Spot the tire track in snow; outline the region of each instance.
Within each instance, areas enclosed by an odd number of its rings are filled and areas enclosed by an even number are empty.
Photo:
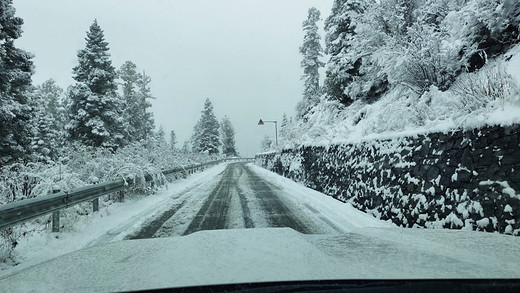
[[[138,233],[129,239],[135,239],[155,237],[162,237],[176,235],[186,235],[203,230],[231,229],[237,228],[274,227],[288,227],[305,234],[322,233],[329,230],[315,224],[314,220],[320,220],[332,229],[337,228],[317,215],[310,218],[304,213],[297,213],[302,209],[285,202],[280,196],[284,197],[278,187],[272,184],[257,174],[249,167],[242,163],[233,163],[226,166],[224,171],[218,174],[216,179],[211,178],[214,185],[210,188],[200,190],[194,189],[191,193],[200,199],[192,201],[193,196],[186,195],[182,201],[157,217]],[[175,224],[175,217],[176,212],[181,217],[186,217],[185,224]],[[190,213],[186,215],[186,209],[192,209]],[[196,202],[200,202],[198,206],[192,206]]]
[[[296,216],[291,212],[284,202],[280,200],[264,180],[247,167],[245,169],[252,189],[258,199],[261,206],[265,213],[268,223],[270,227],[288,227],[304,234],[311,234],[312,230],[300,222]]]
[[[147,224],[142,226],[139,231],[130,234],[123,239],[139,239],[150,238],[154,237],[154,235],[162,226],[166,222],[178,212],[188,201],[190,197],[191,192],[199,188],[208,182],[202,182],[182,191],[182,193],[175,198],[177,199],[184,198],[181,203],[175,204],[159,215],[154,217]],[[219,175],[223,173],[224,171],[217,174]],[[145,212],[149,214],[149,211]]]
[[[239,197],[242,210],[242,212],[245,228],[254,228],[255,226],[251,218],[251,213],[247,202],[247,198],[245,197],[244,192],[240,187],[238,184],[239,177],[243,175],[244,169],[244,164],[241,164],[237,166],[239,166],[240,174],[236,181],[235,180],[235,185],[236,191]]]
[[[234,167],[238,164],[229,164],[226,168],[222,177],[222,178],[217,186],[211,193],[195,217],[186,230],[182,235],[187,235],[200,230],[208,230],[225,229],[227,226],[227,220],[231,197],[231,187],[233,184]]]
[[[137,233],[127,238],[128,239],[139,239],[152,238],[155,233],[160,229],[162,225],[183,207],[187,201],[186,199],[179,204],[166,211],[152,221]]]

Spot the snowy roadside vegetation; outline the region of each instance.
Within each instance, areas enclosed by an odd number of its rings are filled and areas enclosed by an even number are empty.
[[[125,192],[125,197],[149,195],[166,182],[161,170],[220,159],[225,155],[229,156],[236,155],[233,127],[226,116],[220,123],[213,113],[213,107],[208,98],[200,120],[194,130],[193,139],[184,143],[182,148],[177,146],[176,133],[171,131],[168,143],[161,125],[156,131],[150,100],[155,99],[150,88],[151,78],[131,61],[126,61],[117,70],[112,64],[108,43],[98,22],[94,20],[86,33],[85,47],[77,52],[77,64],[72,70],[74,83],[65,90],[61,88],[51,79],[39,85],[33,85],[31,77],[34,72],[33,55],[15,46],[15,41],[22,36],[23,20],[15,15],[16,11],[11,0],[0,1],[0,205],[49,194],[56,188],[65,191],[91,184],[123,178],[138,182]],[[33,232],[50,232],[50,219],[49,215],[0,232],[0,263],[13,261],[12,254],[21,237],[27,237]],[[63,230],[72,229],[70,225],[92,212],[91,203],[86,202],[61,211]],[[117,200],[109,195],[100,200],[100,208],[107,207]],[[152,182],[146,183],[144,179],[145,173],[153,176]]]
[[[39,162],[11,164],[0,168],[0,205],[12,202],[50,194],[56,186],[61,190],[69,190],[99,182],[103,182],[122,178],[134,180],[137,184],[125,190],[125,198],[137,198],[151,194],[169,180],[162,175],[161,170],[220,159],[222,155],[212,155],[196,153],[185,153],[169,146],[166,142],[153,138],[145,141],[136,142],[119,149],[115,152],[111,152],[106,149],[80,146],[69,148],[58,161]],[[13,261],[11,257],[14,250],[23,237],[28,237],[33,233],[50,232],[52,215],[49,214],[21,225],[16,226],[0,232],[0,262]],[[61,211],[62,231],[68,231],[75,228],[73,224],[92,213],[92,202],[86,202]],[[100,198],[100,209],[105,209],[112,204],[118,201],[118,195],[108,195]],[[151,182],[145,183],[144,174],[150,174],[155,179]]]
[[[304,86],[303,100],[297,105],[295,119],[283,118],[279,149],[296,147],[300,145],[319,145],[442,131],[477,128],[487,125],[508,125],[520,122],[520,40],[520,2],[512,0],[489,1],[485,0],[451,1],[447,0],[418,0],[414,1],[394,0],[369,1],[353,0],[335,0],[330,14],[325,19],[325,50],[321,47],[318,31],[319,12],[312,8],[303,26],[305,37],[301,48]],[[319,84],[319,69],[324,65],[326,72],[323,85]],[[265,151],[274,150],[273,144],[267,141],[262,144]],[[328,61],[322,62],[324,52]]]

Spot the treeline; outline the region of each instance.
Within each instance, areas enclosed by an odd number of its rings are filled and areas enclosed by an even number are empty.
[[[65,90],[61,88],[51,79],[40,85],[33,85],[31,79],[34,69],[32,54],[15,47],[15,41],[22,36],[23,20],[16,16],[11,0],[0,1],[0,204],[51,193],[54,184],[64,191],[98,181],[110,180],[123,177],[134,177],[141,178],[147,173],[154,175],[160,182],[160,170],[176,166],[215,159],[216,152],[192,148],[181,149],[176,147],[176,136],[174,130],[169,134],[171,142],[167,142],[162,126],[156,131],[150,100],[154,99],[150,87],[151,78],[131,61],[124,62],[117,70],[112,63],[108,44],[99,23],[95,19],[87,32],[85,47],[77,52],[77,65],[72,68],[74,83]],[[136,190],[140,193],[151,192],[151,186],[138,186]],[[157,181],[152,186],[158,186]]]
[[[5,9],[11,4],[7,1],[3,5],[1,22],[2,30],[2,73],[1,84],[2,102],[0,118],[2,122],[2,133],[0,145],[0,167],[17,162],[50,162],[62,157],[67,148],[84,146],[97,148],[102,147],[114,151],[131,143],[151,138],[156,135],[153,114],[147,110],[151,107],[150,99],[154,98],[151,93],[149,85],[151,78],[144,73],[138,73],[136,65],[130,61],[125,62],[118,71],[111,63],[108,44],[105,40],[103,31],[95,19],[87,32],[85,48],[77,52],[78,63],[73,69],[74,84],[65,91],[51,79],[38,86],[31,85],[31,78],[33,67],[30,54],[14,47],[13,41],[21,35],[22,20],[13,14],[14,9]]]
[[[187,152],[191,150],[192,152],[197,153],[218,154],[220,153],[226,156],[237,156],[238,154],[235,144],[235,131],[228,117],[226,115],[219,124],[213,110],[213,105],[208,97],[205,101],[203,110],[201,112],[201,116],[194,127],[192,137],[184,143],[183,150]]]
[[[0,1],[0,205],[49,194],[56,189],[69,190],[97,182],[109,181],[118,178],[132,179],[137,184],[125,191],[125,197],[152,193],[166,181],[160,170],[218,159],[223,155],[236,156],[234,127],[226,116],[219,123],[214,114],[211,102],[207,100],[192,137],[182,148],[178,148],[175,131],[169,132],[169,144],[162,126],[156,131],[150,100],[154,99],[150,87],[151,78],[133,62],[127,61],[117,69],[113,66],[110,56],[109,45],[99,24],[95,19],[87,32],[85,47],[77,52],[77,64],[72,70],[74,83],[65,90],[61,88],[51,79],[40,85],[33,85],[31,79],[34,72],[33,55],[14,46],[15,41],[22,36],[23,19],[15,16],[12,0]],[[49,228],[50,216],[45,216],[15,227],[0,231],[0,262],[13,262],[13,252],[20,239],[36,231],[44,231]],[[62,230],[72,229],[71,225],[90,213],[91,208],[88,202],[62,211],[62,217],[67,219]],[[108,195],[99,203],[102,208],[116,201]],[[147,184],[144,178],[147,174],[152,175],[153,182]]]
[[[317,24],[320,19],[320,12],[314,8],[310,8],[307,20],[303,24],[305,38],[300,50],[303,56],[302,66],[304,70],[302,78],[305,83],[303,99],[297,107],[297,119],[303,119],[319,101],[320,97],[349,106],[356,100],[372,104],[398,85],[412,90],[419,95],[429,90],[433,86],[442,91],[447,90],[461,73],[473,72],[481,68],[492,58],[501,54],[520,41],[520,2],[513,0],[412,0],[382,0],[378,1],[350,0],[335,0],[330,15],[324,20],[325,38],[325,48],[321,47]],[[319,74],[317,70],[325,66],[325,79],[323,85],[319,85]],[[329,58],[326,63],[319,61],[325,52]]]

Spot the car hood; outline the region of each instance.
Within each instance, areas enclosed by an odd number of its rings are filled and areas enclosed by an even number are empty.
[[[288,228],[267,228],[203,231],[181,237],[127,240],[92,247],[59,257],[0,279],[0,292],[25,291],[71,291],[80,292],[119,291],[237,283],[310,280],[351,279],[403,279],[428,278],[520,278],[519,237],[465,231],[427,230],[392,228],[365,228],[350,233],[333,235],[305,235]]]

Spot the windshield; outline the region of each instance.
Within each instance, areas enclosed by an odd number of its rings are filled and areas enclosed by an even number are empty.
[[[518,279],[520,275],[520,82],[520,5],[514,0],[418,0],[412,1],[304,0],[284,1],[200,0],[192,1],[54,0],[50,1],[4,0],[0,6],[0,291],[114,291],[283,281],[423,279]]]

